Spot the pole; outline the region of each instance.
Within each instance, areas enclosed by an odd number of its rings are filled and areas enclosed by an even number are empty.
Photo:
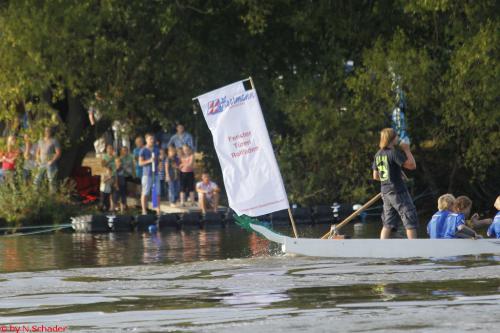
[[[356,217],[362,212],[372,205],[381,198],[382,193],[379,193],[367,202],[364,205],[354,212],[335,227],[335,231],[336,229],[337,231],[348,223]],[[329,237],[331,235],[332,231],[333,230],[331,230],[321,237],[321,239],[325,239]]]
[[[292,226],[295,238],[298,238],[298,235],[294,219],[290,208],[288,208],[288,211]]]

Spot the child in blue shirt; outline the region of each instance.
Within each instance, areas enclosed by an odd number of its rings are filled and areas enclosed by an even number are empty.
[[[492,223],[489,227],[487,232],[487,236],[490,237],[495,237],[500,240],[500,196],[498,196],[495,202],[494,206],[498,211],[494,218]]]
[[[472,201],[466,196],[459,196],[455,201],[453,205],[453,212],[449,214],[445,221],[443,238],[451,239],[456,238],[480,238],[480,236],[472,229],[466,226],[465,219],[469,217],[472,205]]]
[[[427,226],[427,230],[428,234],[431,239],[443,238],[444,234],[444,230],[445,222],[447,218],[453,207],[454,202],[456,198],[451,194],[444,194],[438,198],[438,211],[432,217]]]

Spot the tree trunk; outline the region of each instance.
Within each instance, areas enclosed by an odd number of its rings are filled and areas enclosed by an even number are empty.
[[[92,146],[92,141],[85,129],[87,122],[88,124],[87,113],[79,99],[68,92],[67,95],[67,104],[68,110],[64,120],[67,128],[67,133],[69,141],[69,146],[62,148],[62,155],[59,161],[59,177],[62,179],[69,177],[75,168],[81,165],[83,159]]]

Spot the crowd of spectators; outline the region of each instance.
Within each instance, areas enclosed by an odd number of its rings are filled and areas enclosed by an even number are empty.
[[[102,143],[95,144],[97,156],[101,159],[101,164],[104,170],[101,176],[100,193],[100,206],[103,211],[111,211],[118,210],[122,212],[128,209],[127,204],[127,194],[140,198],[142,213],[146,215],[148,206],[148,198],[155,202],[168,201],[171,206],[183,207],[196,205],[195,196],[196,191],[199,197],[198,204],[204,214],[208,209],[217,210],[219,188],[210,180],[207,184],[208,174],[204,173],[201,181],[195,185],[194,164],[194,143],[192,135],[186,131],[183,124],[176,123],[176,134],[170,135],[165,131],[161,131],[155,134],[149,133],[135,137],[134,148],[130,151],[129,147],[130,141],[122,135],[113,134],[114,141],[106,143],[104,152],[98,148],[102,147]],[[156,212],[160,215],[160,206],[156,205]],[[133,188],[132,193],[127,193],[127,188]],[[113,126],[113,132],[115,128],[120,129],[120,126]],[[98,140],[107,140],[105,137]],[[127,183],[133,185],[127,187]]]
[[[43,180],[48,180],[49,190],[54,191],[58,166],[58,161],[61,156],[61,147],[57,139],[53,137],[53,130],[49,127],[45,127],[43,137],[38,140],[33,140],[28,134],[24,134],[21,142],[19,142],[16,136],[11,134],[7,136],[4,149],[0,150],[0,160],[1,164],[0,179],[0,184],[12,184],[18,170],[22,170],[22,177],[27,182],[32,181],[36,186],[40,186]]]

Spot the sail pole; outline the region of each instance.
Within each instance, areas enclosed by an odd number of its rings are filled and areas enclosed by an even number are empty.
[[[289,206],[288,208],[288,212],[292,227],[295,239],[296,238],[298,238],[298,233],[296,227],[294,218],[291,210]],[[247,79],[250,80],[251,85],[252,89],[256,90],[255,89],[255,86],[252,78],[251,76]]]

